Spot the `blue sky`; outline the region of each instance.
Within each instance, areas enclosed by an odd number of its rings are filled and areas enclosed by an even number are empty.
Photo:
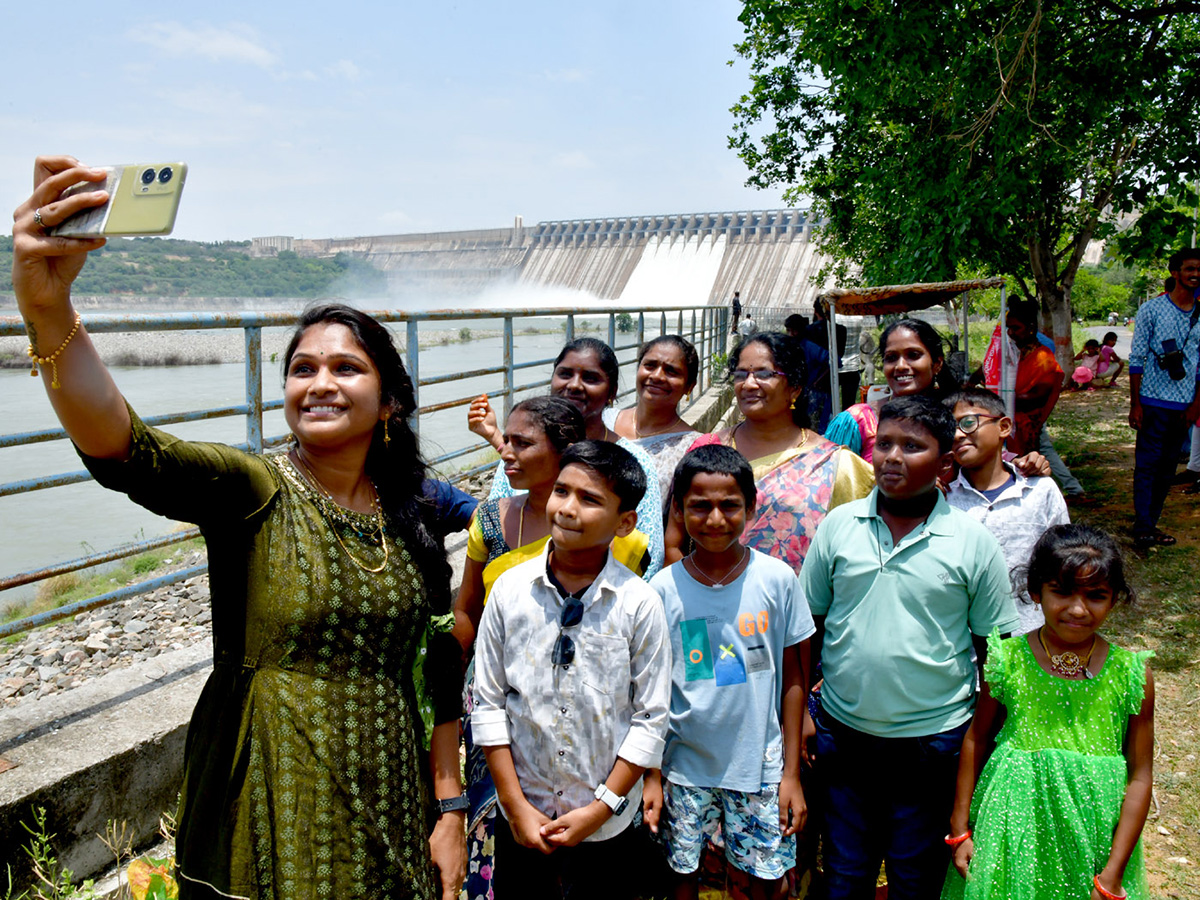
[[[187,239],[218,240],[277,234],[323,237],[508,226],[519,213],[526,221],[656,213],[777,208],[782,192],[745,188],[746,168],[725,143],[733,120],[728,110],[749,84],[744,62],[727,65],[742,34],[735,0],[609,0],[603,3],[541,2],[328,3],[316,5],[218,1],[201,4],[65,4],[5,3],[0,51],[11,80],[0,107],[0,200],[9,211],[28,193],[34,155],[66,152],[92,164],[186,160],[190,174],[174,234]]]

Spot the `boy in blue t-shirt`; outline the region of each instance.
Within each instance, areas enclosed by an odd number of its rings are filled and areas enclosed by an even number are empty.
[[[677,467],[673,485],[673,502],[696,549],[685,558],[659,573],[650,583],[663,599],[672,647],[672,682],[669,727],[661,771],[648,771],[644,788],[644,817],[653,832],[662,830],[669,863],[683,878],[678,896],[697,896],[699,860],[704,843],[720,827],[728,862],[752,876],[752,896],[780,896],[784,874],[795,865],[795,834],[803,827],[807,809],[799,780],[800,728],[807,678],[808,638],[816,631],[798,579],[788,564],[742,545],[739,540],[757,499],[753,473],[744,456],[731,448],[711,444],[688,453]]]

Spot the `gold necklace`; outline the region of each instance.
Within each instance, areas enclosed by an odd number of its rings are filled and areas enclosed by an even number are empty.
[[[694,558],[694,549],[688,556],[693,568],[697,574],[701,575],[712,587],[723,587],[739,574],[744,565],[748,561],[750,554],[746,547],[742,547],[742,555],[738,562],[724,575],[720,581],[713,578],[705,572],[699,565]]]
[[[1043,633],[1046,626],[1042,626],[1038,631],[1038,640],[1048,660],[1053,671],[1069,679],[1082,673],[1086,678],[1090,679],[1094,676],[1087,667],[1096,644],[1096,636],[1094,635],[1086,655],[1081,659],[1075,652],[1067,651],[1059,655],[1051,655],[1044,640]]]
[[[646,437],[657,436],[668,432],[677,425],[676,423],[682,421],[677,414],[675,420],[665,427],[656,431],[645,433],[638,428],[636,408],[632,413],[634,426],[635,437],[639,440]]]
[[[352,553],[340,536],[338,522],[353,528],[363,537],[367,537],[345,513],[311,470],[297,451],[296,458],[303,470],[306,480],[316,491],[318,500],[325,501],[317,504],[318,508],[327,520],[337,542],[349,558],[363,571],[376,575],[385,569],[389,561],[390,553],[387,543],[381,506],[378,501],[378,491],[371,482],[373,492],[372,505],[376,523],[375,533],[370,537],[379,541],[384,553],[382,562],[376,567],[370,567]]]
[[[789,448],[784,449],[800,449],[806,444],[809,434],[808,430],[802,427],[801,432],[800,441]],[[730,433],[731,449],[737,450],[736,437],[736,432],[745,421],[738,423]]]

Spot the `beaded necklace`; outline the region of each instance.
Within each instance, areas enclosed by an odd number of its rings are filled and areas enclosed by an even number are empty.
[[[1081,659],[1077,653],[1066,651],[1058,655],[1051,655],[1044,640],[1043,634],[1045,626],[1038,630],[1038,640],[1050,664],[1052,670],[1066,678],[1072,678],[1082,673],[1087,680],[1093,678],[1092,672],[1087,668],[1096,644],[1096,636],[1094,635],[1086,655]]]
[[[338,504],[324,487],[298,453],[294,462],[289,454],[286,458],[291,468],[280,466],[281,471],[296,485],[307,490],[315,499],[315,504],[329,524],[337,543],[356,566],[368,573],[377,574],[385,569],[389,561],[390,553],[385,534],[382,510],[378,500],[378,492],[372,481],[373,498],[372,502],[375,524],[373,533],[364,532],[357,521],[352,518],[350,513]],[[377,567],[371,567],[354,555],[341,538],[339,524],[355,531],[358,536],[372,542],[378,541],[383,550],[383,560]],[[297,461],[302,471],[296,467]]]

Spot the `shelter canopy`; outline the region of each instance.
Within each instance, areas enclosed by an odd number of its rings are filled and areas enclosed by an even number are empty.
[[[844,315],[880,315],[909,312],[943,304],[968,291],[1002,287],[1007,282],[1001,277],[946,282],[852,288],[832,288],[821,293],[820,297],[829,301],[837,313]]]

